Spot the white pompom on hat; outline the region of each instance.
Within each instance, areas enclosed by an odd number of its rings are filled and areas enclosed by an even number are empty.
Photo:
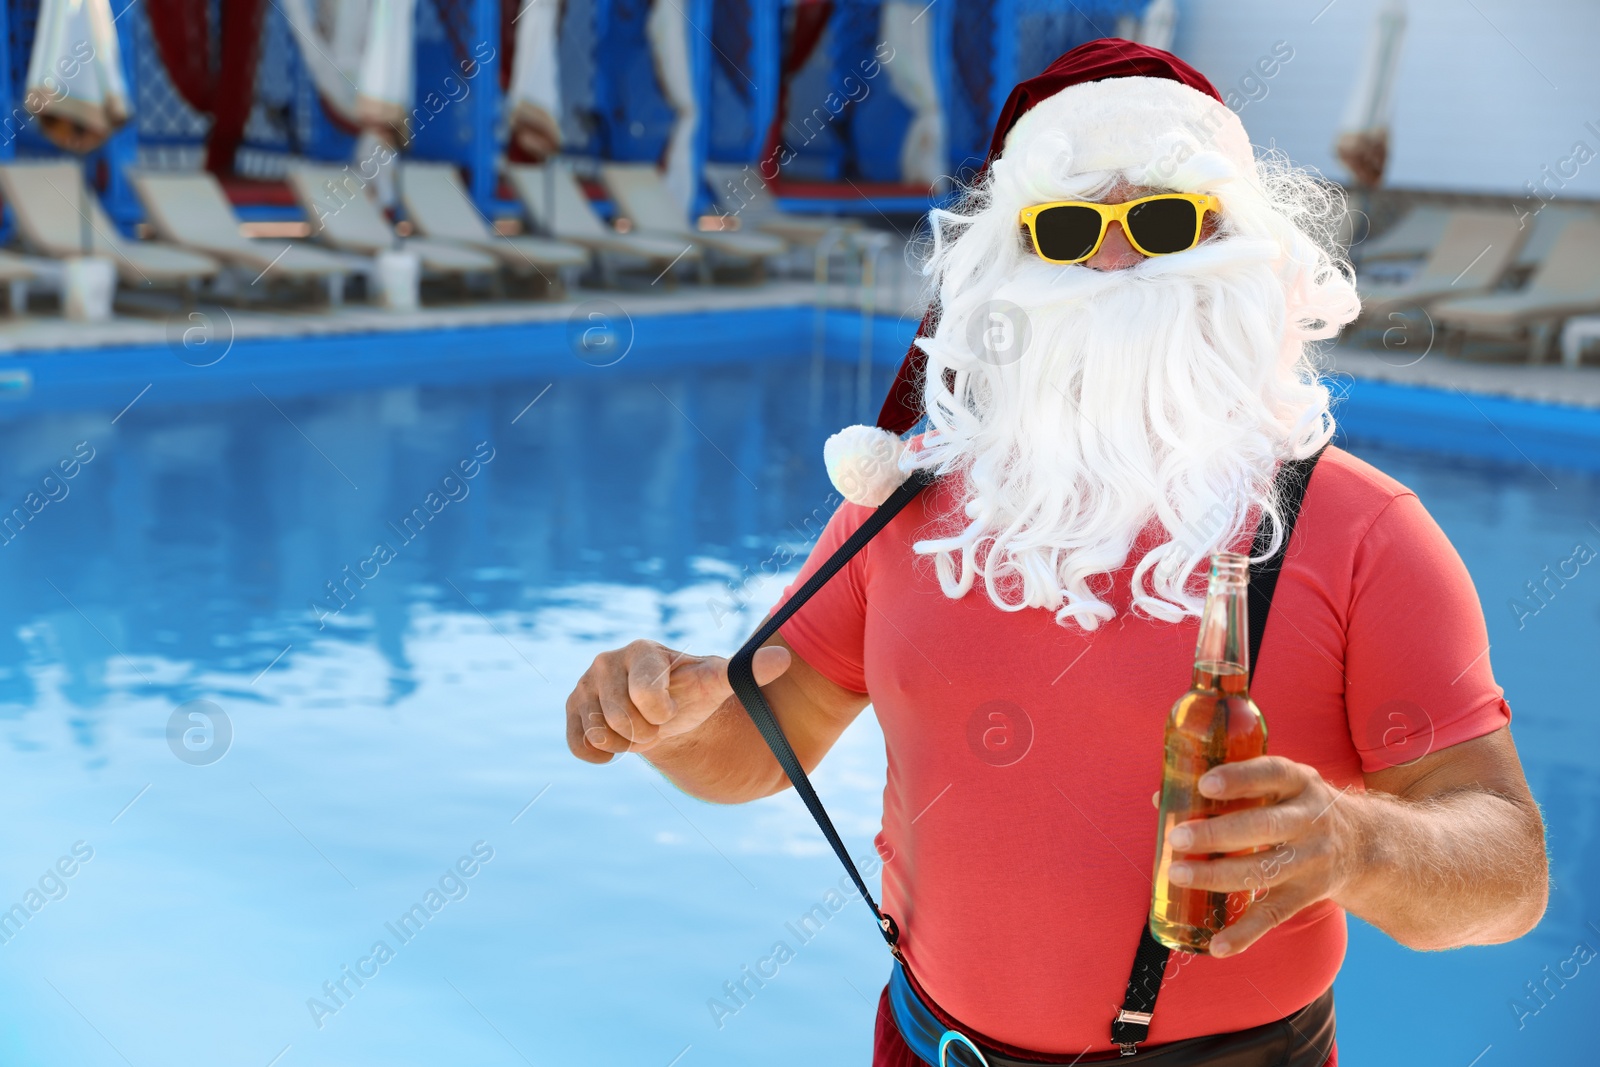
[[[898,436],[877,426],[855,425],[846,428],[831,436],[824,445],[824,460],[830,481],[849,502],[868,507],[879,507],[908,477],[900,464],[907,446]]]

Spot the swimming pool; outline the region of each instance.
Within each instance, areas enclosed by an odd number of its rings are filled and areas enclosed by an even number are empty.
[[[887,958],[863,908],[850,906],[802,941],[789,929],[841,876],[801,805],[790,795],[732,809],[684,798],[634,757],[595,769],[566,754],[561,703],[594,652],[643,635],[699,651],[727,652],[773,599],[834,504],[819,457],[826,432],[858,418],[854,340],[836,335],[816,402],[806,315],[790,325],[759,341],[760,359],[742,358],[734,325],[665,331],[612,367],[585,366],[565,349],[560,328],[528,332],[524,346],[403,339],[308,343],[263,354],[245,345],[207,375],[168,357],[35,361],[31,391],[0,410],[0,512],[23,506],[29,518],[1,532],[0,770],[11,808],[0,907],[22,902],[27,916],[4,927],[0,1061],[9,1064],[513,1064],[575,1061],[639,1065],[864,1063]],[[1600,576],[1585,565],[1530,615],[1509,605],[1583,543],[1600,548],[1600,478],[1535,459],[1507,464],[1426,455],[1357,439],[1355,449],[1417,490],[1473,569],[1488,614],[1495,666],[1516,711],[1516,738],[1549,823],[1556,889],[1544,924],[1517,944],[1438,955],[1408,953],[1357,922],[1338,990],[1343,1061],[1354,1064],[1575,1062],[1600,995],[1600,970],[1572,962],[1576,942],[1600,948],[1600,725],[1589,704],[1600,619]],[[821,768],[816,783],[857,854],[876,830],[883,771],[881,736],[864,716]],[[796,951],[754,995],[733,1001],[725,991],[783,940]],[[337,344],[364,346],[337,364],[317,364]]]

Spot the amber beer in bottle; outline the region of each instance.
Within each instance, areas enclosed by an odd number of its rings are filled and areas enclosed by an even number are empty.
[[[1202,775],[1219,764],[1245,760],[1266,754],[1266,729],[1263,717],[1248,693],[1249,665],[1247,603],[1248,559],[1242,555],[1224,552],[1213,557],[1201,622],[1191,689],[1174,703],[1165,728],[1164,761],[1150,925],[1154,938],[1171,949],[1205,953],[1214,934],[1239,916],[1251,897],[1250,891],[1223,893],[1173,885],[1167,876],[1173,860],[1218,858],[1221,854],[1174,854],[1167,840],[1173,828],[1183,822],[1264,804],[1264,797],[1220,802],[1201,795],[1198,784]]]

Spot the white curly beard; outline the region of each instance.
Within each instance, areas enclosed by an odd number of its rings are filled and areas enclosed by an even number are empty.
[[[1271,479],[1281,459],[1310,455],[1334,433],[1328,391],[1315,379],[1308,342],[1333,335],[1359,308],[1353,288],[1318,247],[1293,227],[1254,183],[1230,182],[1212,188],[1238,209],[1224,234],[1186,253],[1149,259],[1121,272],[1045,263],[1018,241],[1015,213],[1040,194],[1008,187],[1002,172],[978,213],[934,220],[966,228],[954,241],[936,240],[931,270],[939,277],[942,317],[934,334],[920,342],[928,356],[924,395],[930,433],[908,463],[964,476],[964,510],[913,547],[932,557],[945,595],[963,597],[979,578],[989,598],[1001,609],[1046,608],[1061,622],[1092,630],[1117,613],[1105,599],[1111,580],[1137,550],[1128,599],[1135,612],[1169,622],[1198,613],[1204,588],[1199,568],[1212,553],[1233,546],[1263,512],[1276,525]],[[1032,337],[1021,357],[1002,363],[977,343],[997,300],[1020,307]]]

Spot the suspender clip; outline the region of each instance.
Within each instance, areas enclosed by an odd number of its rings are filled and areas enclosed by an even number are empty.
[[[902,966],[906,966],[907,962],[903,953],[898,944],[899,938],[899,931],[897,923],[889,914],[880,912],[879,924],[892,955]]]
[[[1125,1008],[1118,1012],[1113,1021],[1113,1027],[1114,1033],[1117,1025],[1144,1027],[1146,1035],[1153,1018],[1153,1012],[1141,1012],[1129,1010]],[[1130,1041],[1117,1041],[1122,1057],[1128,1057],[1136,1055],[1138,1051],[1138,1039]]]

